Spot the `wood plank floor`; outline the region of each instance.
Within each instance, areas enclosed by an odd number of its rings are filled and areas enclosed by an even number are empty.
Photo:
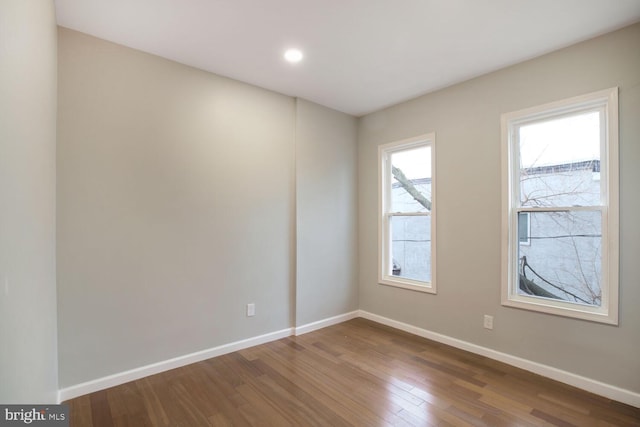
[[[362,319],[350,321],[300,336],[287,338],[155,375],[68,401],[72,427],[128,426],[439,426],[640,426],[640,409],[614,402],[498,362],[418,337]]]

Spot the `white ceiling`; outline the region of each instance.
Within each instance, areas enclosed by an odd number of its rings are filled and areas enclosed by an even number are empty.
[[[622,27],[640,20],[640,0],[55,0],[59,25],[285,94],[303,98],[354,115],[361,115],[578,42]],[[282,56],[285,48],[298,47],[305,52],[304,61],[294,65],[284,62]]]

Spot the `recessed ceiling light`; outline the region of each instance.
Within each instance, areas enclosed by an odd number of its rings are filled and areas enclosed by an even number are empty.
[[[284,54],[284,59],[291,63],[296,63],[301,61],[303,57],[303,53],[298,49],[292,48],[293,49],[288,49]]]

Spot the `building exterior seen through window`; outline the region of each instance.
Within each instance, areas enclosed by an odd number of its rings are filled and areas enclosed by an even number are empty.
[[[602,300],[602,290],[600,285],[602,280],[602,244],[601,215],[599,210],[580,210],[562,210],[538,212],[520,212],[518,216],[519,243],[518,252],[520,281],[518,293],[526,295],[535,295],[600,307]],[[566,193],[566,206],[597,206],[599,202],[600,184],[599,159],[545,166],[543,167],[521,169],[521,192],[533,203],[539,206],[553,206],[545,195],[551,190],[555,196],[562,192]]]

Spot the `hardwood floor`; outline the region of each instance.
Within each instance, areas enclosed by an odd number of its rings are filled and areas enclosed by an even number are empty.
[[[120,426],[373,426],[388,425],[411,426],[640,426],[640,409],[614,402],[498,362],[361,319],[354,320],[296,337],[290,337],[152,376],[68,401],[70,406],[71,426],[85,427]]]

